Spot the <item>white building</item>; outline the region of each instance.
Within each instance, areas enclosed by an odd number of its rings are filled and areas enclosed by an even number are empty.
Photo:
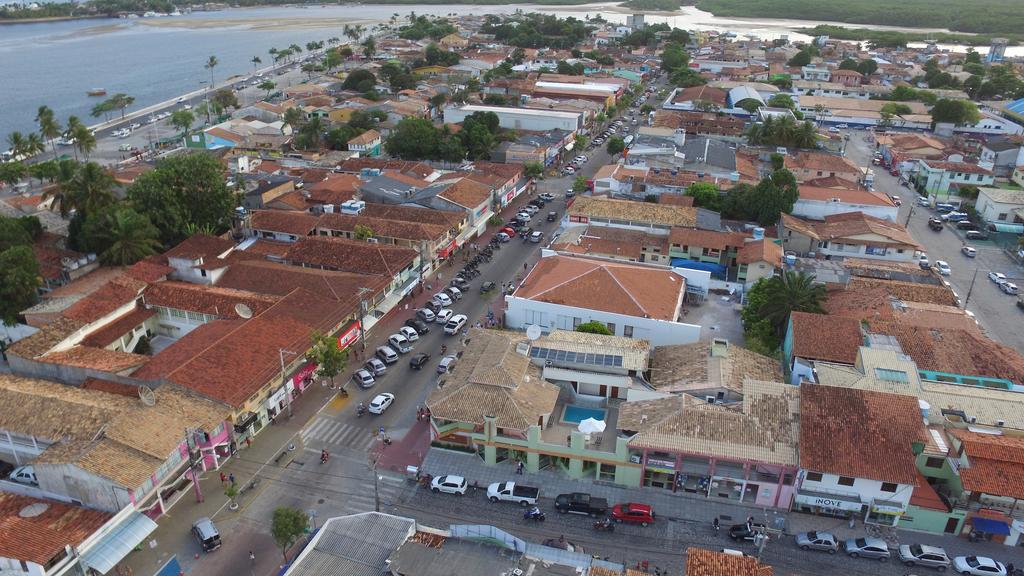
[[[444,123],[457,124],[462,122],[471,115],[477,112],[493,112],[499,117],[499,127],[510,129],[519,130],[539,131],[564,130],[570,132],[575,132],[583,127],[583,114],[576,112],[476,105],[467,105],[459,107],[447,107],[444,111]]]
[[[921,248],[904,228],[896,223],[872,217],[861,212],[850,212],[827,217],[823,222],[805,220],[786,214],[782,215],[780,231],[783,249],[802,256],[812,254],[834,258],[854,257],[899,262],[915,262],[920,258]]]
[[[700,336],[700,326],[680,322],[681,307],[686,291],[686,279],[674,271],[633,264],[558,255],[545,251],[542,258],[512,295],[506,297],[505,323],[508,328],[523,329],[538,325],[544,333],[554,329],[573,330],[581,324],[596,321],[606,326],[613,335],[646,340],[655,346],[696,342]]]
[[[832,215],[854,212],[862,212],[879,219],[895,222],[897,218],[898,208],[891,198],[883,193],[859,189],[827,188],[803,185],[799,187],[799,196],[792,210],[792,215],[813,220],[823,220]]]
[[[1022,219],[1016,214],[1024,209],[1024,191],[998,188],[981,188],[975,205],[978,213],[986,222],[1017,223]]]

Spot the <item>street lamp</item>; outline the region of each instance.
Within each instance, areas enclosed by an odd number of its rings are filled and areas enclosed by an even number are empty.
[[[295,352],[281,348],[279,348],[279,355],[281,370],[281,375],[283,386],[285,392],[286,404],[289,419],[292,419],[292,408],[291,395],[288,390],[285,369],[284,354],[288,353],[294,356],[298,356],[299,354]]]

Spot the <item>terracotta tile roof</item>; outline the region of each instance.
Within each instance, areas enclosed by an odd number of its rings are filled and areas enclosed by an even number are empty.
[[[244,303],[254,314],[258,314],[274,305],[280,299],[273,296],[214,286],[202,285],[173,281],[168,281],[149,286],[144,295],[144,302],[149,305],[202,313],[229,319],[238,317],[236,306]]]
[[[169,453],[183,442],[183,431],[189,427],[213,432],[227,417],[230,411],[225,406],[199,397],[170,384],[156,389],[156,404],[150,407],[142,404],[138,398],[63,385],[47,381],[3,375],[0,379],[0,403],[6,407],[0,414],[0,425],[3,429],[55,441],[33,463],[38,466],[45,464],[71,464],[107,478],[131,490],[141,485],[163,465]]]
[[[825,197],[825,190],[839,191],[841,195],[843,190],[861,190],[858,184],[849,180],[833,176],[827,176],[825,177],[808,179],[799,187],[801,191],[805,188],[810,189],[805,197],[809,199],[826,200],[836,196],[835,191],[830,197]],[[875,196],[885,196],[876,192]],[[884,199],[888,200],[887,195]],[[865,198],[870,201],[873,199]],[[847,201],[855,201],[851,199]]]
[[[747,242],[737,253],[737,262],[741,264],[750,264],[760,262],[767,262],[778,268],[782,266],[783,250],[777,243],[767,239],[757,240],[758,241]]]
[[[44,500],[0,491],[0,556],[14,560],[34,563],[43,566],[50,565],[54,558],[63,556],[68,545],[77,547],[112,518],[113,514],[49,500]],[[39,515],[20,513],[29,506],[42,508]]]
[[[339,316],[338,302],[319,300],[309,292],[298,290],[296,298],[281,302],[278,309],[272,309],[242,324],[191,358],[187,362],[167,374],[166,379],[213,399],[221,401],[237,408],[244,406],[248,399],[272,379],[279,376],[279,349],[302,351],[308,350],[311,332]],[[315,321],[317,325],[310,325],[305,321]]]
[[[953,306],[957,305],[956,299],[950,289],[941,285],[926,284],[873,278],[854,277],[850,279],[848,287],[851,290],[862,290],[872,287],[882,287],[891,296],[900,300]]]
[[[149,360],[148,356],[117,351],[83,345],[79,345],[62,351],[52,352],[35,359],[41,362],[95,370],[114,373],[125,373],[145,364]]]
[[[920,369],[969,376],[981,376],[1006,379],[1017,384],[1024,384],[1024,357],[1014,349],[985,338],[975,330],[968,331],[949,328],[935,328],[903,325],[897,321],[890,323],[875,321],[870,322],[870,330],[876,333],[892,335],[896,338],[904,352],[912,358]]]
[[[893,306],[890,301],[889,291],[880,286],[867,286],[861,289],[842,289],[829,291],[827,299],[821,303],[826,314],[854,318],[858,320],[892,320],[894,316]]]
[[[232,260],[237,259],[246,260],[268,258],[283,260],[288,252],[294,245],[295,243],[262,239],[258,239],[243,250],[237,250],[232,252],[230,256]]]
[[[837,198],[842,203],[873,206],[895,207],[895,203],[885,194],[861,189],[826,187],[811,185],[809,180],[798,187],[800,200],[830,202]],[[821,180],[815,180],[815,183],[821,183]]]
[[[673,227],[669,235],[669,242],[674,245],[699,247],[718,250],[726,250],[730,248],[739,249],[743,247],[748,236],[738,232],[724,232],[677,227]]]
[[[141,380],[160,380],[202,352],[233,331],[239,328],[246,321],[239,319],[231,320],[217,320],[203,324],[194,329],[151,358],[147,364],[131,374],[132,377]]]
[[[776,359],[762,355],[733,344],[716,344],[716,354],[712,353],[712,344],[706,341],[689,344],[656,347],[651,359],[650,384],[660,390],[678,391],[721,386],[740,393],[747,379],[766,381],[782,381],[783,375],[780,362]]]
[[[841,156],[831,154],[816,152],[802,152],[794,155],[787,155],[785,158],[785,167],[790,169],[814,171],[820,171],[828,173],[834,172],[837,175],[853,173],[859,173],[858,167],[849,159]]]
[[[120,383],[102,379],[89,377],[81,385],[81,389],[92,390],[134,398],[138,398],[138,386]]]
[[[917,485],[918,477],[912,445],[916,442],[926,443],[928,437],[922,420],[917,398],[910,396],[850,388],[816,385],[802,385],[800,389],[800,467],[807,470],[911,485]]]
[[[581,255],[594,254],[630,258],[639,261],[644,247],[658,247],[663,255],[668,253],[668,242],[665,236],[649,234],[639,230],[635,230],[602,226],[580,226],[570,228],[556,239],[552,245],[554,249]]]
[[[415,223],[422,223],[443,226],[454,229],[464,222],[467,217],[464,211],[452,211],[406,206],[402,206],[378,203],[367,203],[361,215],[367,217]]]
[[[386,277],[346,272],[329,271],[265,261],[246,261],[232,264],[218,281],[217,286],[227,288],[284,297],[297,288],[303,288],[317,295],[318,298],[326,298],[342,302],[355,302],[359,300],[354,296],[363,288],[369,289],[374,296],[383,292],[391,282]]]
[[[875,245],[883,241],[887,244],[914,250],[920,249],[920,245],[914,240],[904,227],[898,224],[868,215],[862,212],[849,212],[826,216],[825,221],[811,221],[784,214],[783,221],[784,226],[794,229],[817,240],[840,242],[844,244]],[[883,240],[862,238],[869,235],[880,236]]]
[[[695,101],[706,101],[711,102],[721,107],[725,107],[728,94],[725,90],[704,85],[686,88],[678,92],[675,96],[674,102],[679,103]]]
[[[143,282],[150,283],[155,283],[164,279],[175,270],[164,263],[165,259],[161,256],[155,256],[139,261],[125,269],[125,274]]]
[[[474,161],[473,165],[475,169],[484,172],[497,174],[509,180],[522,177],[524,172],[524,166],[520,163],[498,163],[483,161]]]
[[[480,183],[468,178],[461,178],[437,195],[451,202],[468,210],[474,210],[482,204],[488,203],[491,199],[492,187],[486,184]]]
[[[232,240],[221,237],[203,234],[196,234],[184,240],[163,254],[164,262],[171,258],[211,261],[215,260],[220,256],[234,248],[235,244]]]
[[[605,219],[615,221],[631,221],[663,226],[677,226],[691,228],[696,227],[696,209],[691,207],[657,204],[592,196],[575,197],[568,211],[571,217],[585,217],[593,219]]]
[[[659,203],[669,205],[692,207],[694,204],[694,197],[680,194],[663,194],[659,196]]]
[[[349,145],[368,145],[381,138],[380,133],[375,130],[371,129],[347,141]]]
[[[119,308],[134,301],[146,287],[146,283],[122,274],[105,285],[69,307],[61,314],[66,318],[77,320],[86,323],[91,323],[113,312]]]
[[[515,296],[527,299],[623,314],[636,317],[645,317],[676,322],[682,297],[685,292],[685,280],[671,271],[655,269],[644,266],[564,256],[549,256],[544,258],[534,267],[516,292]]]
[[[918,482],[911,495],[910,504],[917,507],[935,510],[945,513],[949,513],[949,508],[944,500],[940,497],[932,486],[923,475],[918,470]]]
[[[748,556],[737,556],[720,552],[691,547],[687,551],[685,576],[773,576],[773,567],[762,564],[755,558]]]
[[[630,447],[734,458],[763,463],[794,466],[798,465],[797,444],[799,433],[800,388],[778,382],[766,382],[747,379],[740,390],[744,397],[742,409],[711,404],[686,394],[651,400],[628,402],[619,407],[618,429],[638,432],[629,441]]]
[[[412,264],[419,255],[417,251],[409,248],[327,237],[306,237],[293,244],[284,257],[295,264],[321,267],[329,270],[386,276],[390,278]]]
[[[318,217],[314,215],[302,212],[275,210],[257,210],[252,212],[249,226],[252,230],[269,231],[293,235],[301,238],[307,236],[312,232],[316,225]]]
[[[77,260],[85,255],[62,247],[63,238],[48,232],[44,232],[31,244],[31,249],[40,267],[40,274],[45,278],[52,280],[58,280],[62,279],[64,269],[63,258],[69,258]]]
[[[860,322],[854,318],[840,317],[800,312],[792,312],[791,317],[793,336],[793,356],[811,360],[822,360],[849,364],[853,364],[857,356],[858,349],[863,343]]]
[[[105,347],[156,314],[156,311],[138,306],[133,310],[125,313],[97,330],[90,333],[82,340],[82,344],[86,346]]]
[[[992,171],[978,166],[980,165],[961,162],[948,162],[933,160],[921,160],[931,168],[946,170],[947,172],[991,175]]]
[[[1013,436],[985,434],[952,428],[948,432],[962,442],[964,454],[970,466],[960,466],[960,475],[964,489],[973,492],[1018,499],[1024,498],[1024,438]]]
[[[35,333],[12,344],[8,350],[9,353],[25,358],[35,358],[46,353],[62,341],[82,328],[87,323],[67,318],[60,318],[43,326]]]
[[[307,199],[304,193],[297,190],[293,190],[275,198],[265,204],[272,209],[300,211],[305,211],[308,207]]]
[[[374,237],[414,241],[425,241],[436,242],[448,234],[450,227],[417,222],[411,222],[390,220],[361,215],[354,215],[335,213],[329,213],[321,215],[317,224],[317,231],[333,231],[354,232],[357,226],[364,226],[372,229]]]
[[[923,328],[944,329],[959,329],[981,336],[982,332],[976,320],[968,315],[966,311],[958,307],[914,302],[902,302],[895,312],[894,320],[905,326],[914,326]]]
[[[327,175],[325,179],[305,187],[305,191],[309,194],[308,202],[316,204],[324,204],[339,205],[354,198],[356,191],[363,182],[358,176],[351,174],[340,174],[332,173]]]
[[[485,415],[495,415],[498,427],[522,431],[539,422],[541,417],[554,413],[559,391],[558,387],[543,380],[538,367],[532,365],[527,357],[516,350],[521,333],[473,328],[469,333],[469,341],[455,371],[447,376],[443,385],[432,391],[426,402],[435,418],[466,423],[483,424]]]

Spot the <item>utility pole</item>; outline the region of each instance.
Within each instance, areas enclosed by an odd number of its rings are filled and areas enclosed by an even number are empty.
[[[967,293],[963,305],[965,310],[970,299],[979,269],[976,267]]]
[[[368,310],[368,306],[364,296],[367,292],[372,292],[372,290],[365,287],[359,289],[358,294],[360,302],[360,333],[361,351],[365,352],[366,348],[365,339],[365,334],[366,330],[365,325],[365,317]]]
[[[189,467],[196,496],[197,502],[202,503],[204,499],[198,480],[198,474],[196,470],[196,463],[193,457],[193,452],[195,448],[195,431],[191,429],[186,428],[185,431],[187,452],[188,450]]]
[[[907,217],[905,221],[904,226],[906,229],[909,225],[910,219],[914,212],[915,207],[912,203],[911,205]]]
[[[285,389],[285,404],[288,408],[288,417],[292,418],[292,395],[288,393],[288,380],[285,379],[286,376],[285,371],[285,352],[293,356],[298,356],[298,354],[284,348],[278,348],[278,357],[281,358],[281,384]]]

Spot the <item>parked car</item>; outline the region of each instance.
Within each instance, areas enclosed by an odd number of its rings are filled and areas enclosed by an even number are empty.
[[[944,223],[942,219],[933,217],[929,219],[928,223],[928,227],[934,231],[942,231]]]
[[[425,308],[424,308],[417,311],[417,317],[423,322],[435,322],[436,316],[433,311]]]
[[[353,380],[360,388],[369,388],[373,386],[375,382],[374,376],[367,369],[357,369],[352,376]]]
[[[540,243],[544,237],[544,233],[540,231],[533,231],[529,236],[529,241],[533,243]]]
[[[902,204],[901,198],[897,195],[891,195],[890,197],[895,205],[899,207],[899,206],[903,205]]]
[[[928,207],[930,206],[930,202],[928,197],[924,196],[920,196],[917,200],[918,205],[922,207]]]
[[[748,526],[747,524],[737,524],[730,527],[728,535],[732,540],[739,541],[753,541],[756,534],[760,531],[764,529],[764,524],[755,523]]]
[[[451,317],[445,325],[444,328],[444,332],[449,335],[455,335],[459,333],[465,325],[468,319],[465,315],[460,314]]]
[[[382,414],[394,401],[395,395],[391,393],[382,393],[372,399],[368,407],[368,412],[375,414]]]
[[[522,208],[527,213],[532,217],[540,211],[539,207],[533,204],[528,204]]]
[[[375,378],[386,373],[386,365],[377,358],[376,357],[372,357],[365,363],[364,368],[372,374]]]
[[[957,207],[955,205],[947,203],[935,203],[935,210],[940,213],[945,213],[955,211]]]
[[[988,557],[974,556],[959,556],[954,558],[952,564],[955,571],[960,574],[967,574],[973,576],[1007,576],[1006,568],[1003,564]]]
[[[459,495],[464,495],[468,486],[466,479],[464,477],[455,475],[445,475],[436,477],[431,482],[431,490],[435,493],[443,493]]]
[[[830,554],[834,554],[838,549],[839,544],[836,538],[831,534],[827,532],[810,531],[797,534],[796,539],[797,546],[803,550],[813,550],[824,551]]]
[[[900,545],[898,549],[898,554],[899,560],[907,566],[913,566],[917,565],[935,568],[942,573],[950,566],[951,562],[947,554],[942,548],[917,544],[910,545]]]
[[[444,290],[450,296],[453,301],[461,300],[463,297],[462,291],[458,288],[453,286],[450,286]]]
[[[873,559],[877,559],[882,562],[887,562],[890,557],[890,552],[885,541],[879,538],[869,538],[847,539],[844,544],[844,550],[850,556],[855,558],[860,557]]]
[[[998,285],[1002,291],[1007,294],[1014,295],[1018,294],[1018,287],[1014,283],[1008,282],[1004,282]]]
[[[968,240],[983,241],[989,239],[989,235],[984,232],[977,230],[970,230],[965,233],[965,238]]]
[[[480,293],[483,294],[495,289],[496,285],[493,281],[488,281],[482,283],[480,287]]]
[[[454,313],[451,309],[442,309],[437,312],[436,317],[436,323],[443,325],[447,323]]]
[[[222,544],[219,532],[209,517],[201,517],[192,523],[192,532],[197,541],[204,552],[211,552],[221,547]]]
[[[988,273],[988,278],[992,281],[998,284],[1001,284],[1007,280],[1005,274],[993,271]]]
[[[555,196],[549,193],[543,193],[538,196],[538,197],[546,202],[551,202],[555,200]]]
[[[447,294],[443,292],[439,292],[433,296],[432,301],[438,305],[442,307],[447,307],[453,304],[452,298]]]
[[[948,276],[951,274],[951,270],[947,262],[941,260],[937,260],[934,267],[939,274],[944,276]]]
[[[447,355],[442,358],[437,367],[437,373],[442,374],[448,373],[455,365],[457,361],[457,357],[453,355]]]
[[[940,218],[945,221],[950,222],[957,222],[969,219],[969,215],[963,212],[958,212],[954,211],[943,214]]]
[[[403,326],[399,328],[399,333],[403,336],[410,342],[414,342],[419,339],[419,335],[418,331],[414,328],[407,326]]]
[[[919,261],[919,267],[924,270],[929,270],[931,267],[929,260],[925,257],[922,257]]]
[[[617,522],[635,523],[645,527],[654,522],[655,518],[655,514],[653,508],[649,505],[637,503],[625,503],[615,505],[612,509],[611,517]]]
[[[33,485],[39,485],[32,465],[28,465],[26,466],[20,466],[14,469],[9,475],[8,479],[22,484]]]
[[[416,353],[410,360],[410,367],[418,370],[422,368],[430,359],[430,355],[426,353]]]
[[[539,497],[539,488],[516,484],[515,482],[502,482],[500,483],[493,483],[488,486],[487,493],[488,498],[491,502],[508,501],[515,502],[523,506],[534,505]]]
[[[496,237],[500,243],[505,243],[511,240],[511,235],[508,234],[504,231],[497,233]]]
[[[451,286],[457,288],[461,291],[465,291],[469,286],[469,282],[461,276],[457,276],[449,282]]]
[[[976,230],[978,226],[968,220],[961,220],[956,223],[955,227],[960,230]]]
[[[384,345],[376,349],[376,353],[377,357],[387,364],[391,364],[396,362],[398,360],[398,356],[397,352],[389,346]]]
[[[976,249],[972,247],[968,246],[962,246],[961,251],[967,258],[972,258],[976,257],[977,253]]]
[[[602,498],[592,497],[589,493],[572,493],[560,494],[555,499],[555,508],[562,514],[570,513],[588,515],[592,517],[601,516],[605,515],[608,509],[608,504],[606,499]]]
[[[546,221],[550,222],[554,222],[558,220],[558,216],[556,212],[553,211],[548,213],[546,217]]]
[[[388,339],[388,344],[392,349],[397,351],[402,354],[409,353],[412,349],[411,343],[403,334],[392,334]]]

